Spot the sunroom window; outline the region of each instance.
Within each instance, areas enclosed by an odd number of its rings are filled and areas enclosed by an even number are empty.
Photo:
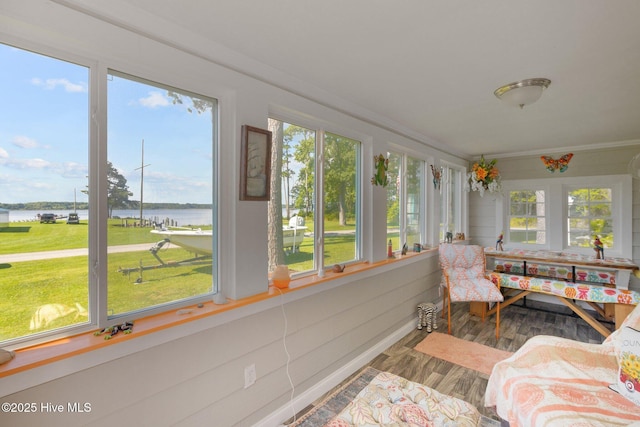
[[[279,264],[286,264],[294,274],[323,269],[327,266],[349,262],[360,259],[360,142],[345,136],[308,126],[302,126],[270,118],[269,127],[273,135],[272,180],[269,213],[269,228],[268,243],[270,272]]]
[[[614,219],[612,211],[612,189],[607,187],[593,188],[587,187],[569,190],[567,198],[568,212],[568,245],[571,247],[591,247],[595,236],[598,236],[604,245],[609,248],[614,247]]]
[[[2,97],[0,110],[0,342],[15,341],[44,335],[89,322],[89,281],[87,220],[88,216],[87,197],[81,192],[87,186],[89,137],[89,68],[84,66],[0,44],[0,90]],[[78,224],[73,220],[74,214],[78,215]]]
[[[440,192],[440,220],[439,235],[440,241],[443,241],[447,232],[451,232],[453,235],[464,232],[464,228],[462,212],[462,182],[463,170],[447,165],[443,165],[441,169]]]
[[[528,244],[538,244],[542,245],[546,244],[546,226],[545,203],[545,190],[513,190],[509,192],[509,217],[508,221],[509,225],[507,241],[511,243]]]
[[[400,250],[406,243],[408,248],[412,249],[414,244],[421,244],[425,242],[425,231],[426,227],[424,214],[425,208],[424,161],[405,154],[389,152],[388,156],[389,162],[387,174],[389,183],[386,188],[387,194],[387,241],[391,240],[393,250]]]
[[[215,290],[215,273],[212,260],[216,258],[213,174],[217,100],[110,70],[108,82],[108,125],[107,202],[108,280],[107,315],[117,316],[209,294]]]

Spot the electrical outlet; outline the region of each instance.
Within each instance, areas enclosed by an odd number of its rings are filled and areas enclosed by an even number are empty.
[[[245,367],[244,371],[245,383],[244,388],[247,388],[254,384],[256,380],[256,371],[255,364],[251,364],[251,365]]]

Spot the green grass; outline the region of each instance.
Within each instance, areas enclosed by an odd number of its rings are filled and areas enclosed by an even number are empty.
[[[62,221],[58,221],[54,224],[41,224],[35,220],[31,222],[13,223],[8,227],[0,228],[0,254],[8,254],[82,248],[86,248],[88,244],[88,226],[86,221],[82,221],[78,224],[69,225]],[[160,240],[158,236],[151,234],[149,228],[123,227],[120,219],[109,220],[107,237],[109,246],[137,243],[152,243]]]
[[[78,256],[34,261],[0,263],[0,341],[6,340],[89,321],[86,312],[79,314],[76,309],[76,303],[88,310],[89,269],[87,256]],[[150,269],[140,272],[137,268],[141,264],[145,267],[157,266],[159,262],[147,249],[140,251],[109,254],[107,262],[108,288],[108,315],[115,315],[181,300],[210,292],[212,288],[212,261],[208,259],[193,264]],[[62,221],[52,224],[42,224],[34,222],[12,223],[9,227],[0,229],[0,255],[79,248],[87,248],[88,228],[86,220],[77,225],[69,225]],[[121,220],[109,220],[107,236],[109,246],[149,242],[149,246],[161,239],[147,228],[123,227]],[[325,236],[325,256],[324,265],[328,266],[354,259],[355,234],[337,234]],[[314,238],[306,236],[297,253],[287,255],[286,262],[293,271],[307,271],[313,269]],[[53,304],[68,311],[66,315],[54,320],[45,327],[34,330],[30,330],[30,324],[39,308]],[[172,246],[172,249],[162,248],[158,254],[165,263],[170,264],[192,258],[189,252]],[[327,222],[325,229],[330,235],[332,231],[354,230],[354,225],[340,226],[335,222]],[[311,223],[308,231],[314,230]]]

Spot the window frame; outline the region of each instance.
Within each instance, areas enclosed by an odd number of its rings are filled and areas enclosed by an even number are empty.
[[[422,245],[431,243],[433,233],[432,229],[433,225],[431,218],[434,215],[428,209],[434,205],[431,191],[429,189],[427,184],[428,164],[433,162],[431,158],[426,158],[398,145],[391,144],[385,154],[389,158],[391,154],[399,158],[399,170],[398,177],[400,181],[399,188],[397,192],[399,201],[398,226],[398,248],[392,248],[393,251],[400,251],[404,243],[407,243],[409,252],[413,250],[412,242],[407,242],[408,218],[408,187],[407,182],[408,164],[409,158],[416,161],[420,162],[419,183],[420,187],[418,191],[420,198],[418,206],[419,210],[419,227],[420,242]],[[385,243],[390,240],[388,227],[385,234]],[[388,210],[385,210],[385,218],[386,218]],[[385,201],[387,196],[385,193]]]
[[[356,155],[356,200],[355,215],[356,219],[355,250],[354,259],[343,262],[340,265],[349,265],[364,261],[364,239],[363,232],[364,228],[363,201],[363,180],[364,173],[362,167],[366,143],[370,138],[357,132],[326,121],[280,108],[272,105],[267,116],[271,119],[292,125],[306,128],[315,132],[314,207],[314,238],[313,269],[292,273],[291,278],[299,278],[312,275],[324,276],[324,274],[333,267],[324,265],[324,251],[325,247],[324,238],[324,170],[325,164],[324,141],[326,132],[328,133],[360,142]],[[277,190],[272,188],[271,192]]]
[[[550,211],[548,199],[550,195],[547,186],[531,185],[518,186],[511,188],[510,184],[506,186],[503,180],[503,190],[506,194],[504,196],[506,200],[504,214],[505,218],[504,225],[504,229],[500,231],[504,233],[503,238],[504,242],[509,244],[517,248],[540,249],[549,248],[550,233],[549,228],[549,215]],[[511,200],[510,193],[513,191],[531,191],[535,192],[540,191],[544,192],[545,199],[544,208],[544,217],[543,215],[545,230],[545,244],[514,242],[511,240],[510,223],[511,216],[510,212],[511,204]]]
[[[148,70],[89,58],[43,45],[20,41],[4,36],[0,42],[6,46],[88,68],[88,126],[87,141],[88,189],[90,196],[88,200],[88,260],[87,264],[88,274],[88,321],[6,340],[1,343],[3,348],[16,349],[48,342],[112,326],[117,324],[195,304],[208,301],[221,292],[221,270],[222,260],[220,226],[222,194],[220,190],[221,160],[220,143],[223,125],[221,109],[230,102],[229,98],[215,93],[210,87],[204,88],[191,87],[190,79],[175,79],[161,72]],[[185,92],[216,100],[212,115],[212,188],[212,219],[214,250],[212,284],[212,292],[159,305],[112,316],[108,315],[107,300],[107,270],[100,267],[108,262],[107,247],[107,159],[107,80],[111,69],[118,74],[167,87],[173,87]],[[222,90],[215,85],[215,90]]]

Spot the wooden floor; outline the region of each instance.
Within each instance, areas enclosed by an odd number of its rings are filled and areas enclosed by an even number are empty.
[[[552,335],[590,343],[601,343],[605,338],[566,307],[553,304],[545,304],[526,300],[526,308],[520,303],[509,306],[501,311],[501,331],[499,340],[495,339],[495,316],[486,319],[484,323],[478,317],[469,315],[469,303],[458,303],[452,306],[452,334],[456,337],[508,351],[516,351],[528,339],[536,335]],[[442,393],[462,399],[477,407],[482,414],[493,419],[500,419],[492,409],[484,407],[484,394],[488,379],[487,375],[427,355],[412,349],[429,334],[424,329],[420,330],[416,329],[367,364],[379,370],[390,372],[412,381],[424,384]],[[447,333],[446,319],[442,319],[438,312],[438,332]],[[301,416],[324,398],[324,396],[296,415]],[[613,331],[614,324],[604,322],[606,326]]]

